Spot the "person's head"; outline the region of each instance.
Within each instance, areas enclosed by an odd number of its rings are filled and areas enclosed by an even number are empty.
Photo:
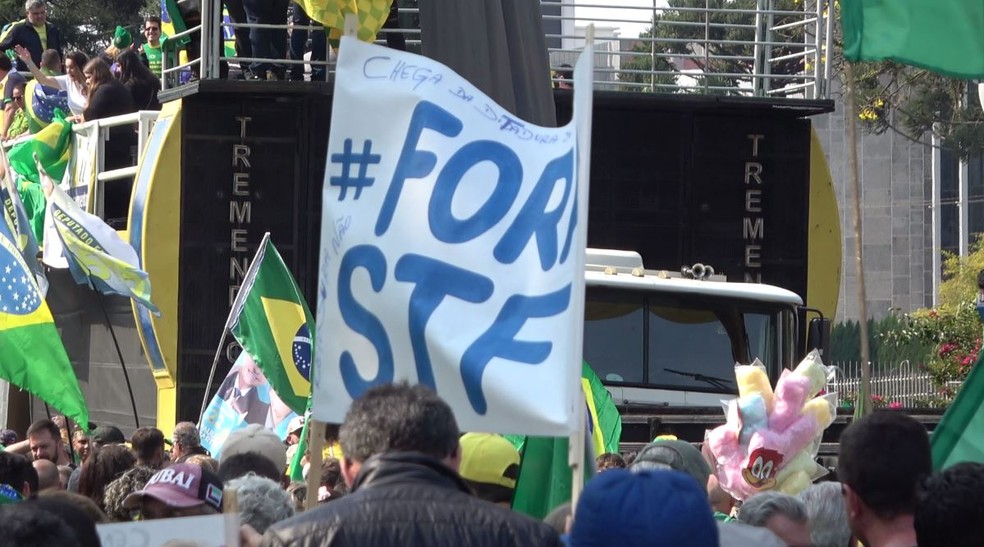
[[[145,17],[142,32],[147,42],[152,46],[157,47],[160,43],[162,28],[162,23],[160,17],[154,16]]]
[[[266,384],[267,380],[262,371],[250,355],[244,353],[243,358],[243,362],[238,373],[238,385],[243,388],[254,387]]]
[[[74,81],[80,84],[85,84],[85,79],[83,70],[89,60],[87,55],[80,51],[72,51],[67,54],[64,61],[65,73]]]
[[[109,425],[107,426],[101,426],[94,429],[90,437],[93,450],[97,450],[102,447],[110,445],[117,445],[125,443],[125,438],[121,430],[114,426]]]
[[[26,82],[19,82],[13,87],[12,94],[12,100],[14,103],[16,109],[21,109],[25,108],[25,96]]]
[[[75,531],[61,517],[37,504],[28,502],[22,502],[13,504],[0,505],[0,537],[5,545],[13,547],[23,547],[47,545],[55,545],[67,547],[81,546]]]
[[[67,465],[60,465],[56,467],[58,468],[60,486],[59,489],[67,489],[67,486],[73,471],[73,468]]]
[[[199,432],[195,424],[191,422],[181,422],[176,424],[172,434],[172,441],[171,460],[175,461],[182,456],[191,453],[201,448]]]
[[[243,452],[226,457],[224,453],[217,472],[221,481],[225,483],[251,473],[279,482],[282,481],[283,473],[268,457],[256,452]]]
[[[46,459],[57,464],[64,451],[64,447],[60,431],[56,424],[48,419],[41,419],[31,424],[27,431],[30,449],[34,459]],[[0,64],[4,56],[0,55]]]
[[[99,506],[89,498],[78,493],[66,490],[46,490],[38,493],[38,497],[42,499],[52,499],[61,501],[70,504],[79,509],[95,524],[111,522]]]
[[[221,512],[223,495],[222,484],[216,475],[194,464],[183,463],[173,465],[159,471],[152,476],[143,489],[133,493],[124,500],[124,507],[131,509],[139,508],[142,518],[146,520],[217,514]]]
[[[46,511],[59,517],[71,528],[81,547],[98,547],[102,544],[96,531],[96,523],[100,521],[95,520],[83,509],[71,500],[57,497],[38,497],[25,503],[34,504]]]
[[[300,440],[300,437],[303,431],[304,423],[304,416],[296,416],[288,422],[287,435],[285,442],[289,445],[297,444]]]
[[[353,402],[340,429],[339,439],[345,457],[342,461],[342,473],[348,485],[352,484],[363,462],[373,456],[393,452],[417,452],[440,460],[456,471],[460,465],[459,432],[453,412],[449,405],[427,386],[402,383],[388,384],[371,388]]]
[[[158,468],[162,466],[164,462],[164,438],[163,434],[159,429],[151,427],[140,427],[131,436],[131,446],[138,463],[144,465],[151,467]]]
[[[106,514],[111,521],[118,522],[132,521],[136,515],[136,510],[124,507],[124,502],[129,495],[144,488],[147,482],[158,470],[143,465],[139,465],[121,474],[119,478],[112,481],[106,486],[103,499],[103,504]]]
[[[84,461],[88,456],[90,449],[90,436],[84,431],[80,429],[74,431],[72,442],[74,451],[78,456],[80,461]]]
[[[726,515],[730,514],[735,505],[735,499],[721,487],[716,475],[711,474],[708,479],[707,485],[708,497],[709,502],[713,510]]]
[[[806,508],[809,524],[811,541],[814,547],[847,547],[851,540],[851,532],[847,524],[845,507],[841,484],[837,482],[828,481],[812,485],[798,496]]]
[[[54,49],[47,49],[43,51],[39,68],[46,71],[51,74],[62,74],[62,59],[60,53]]]
[[[125,445],[106,445],[94,450],[91,456],[82,464],[79,480],[79,493],[92,499],[101,509],[103,507],[105,487],[135,465],[136,461],[130,450]]]
[[[3,429],[0,433],[0,446],[8,446],[17,442],[18,442],[18,436],[15,430],[9,429]]]
[[[133,81],[146,83],[150,85],[155,85],[159,86],[159,81],[157,78],[143,62],[135,51],[128,49],[119,54],[116,58],[119,68],[119,77],[121,82],[125,83]]]
[[[28,22],[34,26],[45,25],[47,18],[47,10],[45,2],[42,0],[27,0],[25,3],[25,11]]]
[[[235,455],[251,452],[256,453],[270,460],[282,475],[286,467],[286,447],[280,439],[277,434],[259,424],[249,424],[244,428],[233,431],[224,442],[221,449],[220,464]]]
[[[518,477],[521,458],[519,453],[510,442],[500,435],[488,433],[467,433],[459,439],[461,450],[460,475],[479,498],[508,507],[511,505]]]
[[[705,488],[686,474],[669,470],[641,470],[634,472],[617,468],[598,475],[588,482],[578,502],[569,542],[570,547],[590,547],[615,545],[622,547],[650,546],[657,537],[661,545],[685,545],[693,547],[718,546],[718,530],[707,500]]]
[[[570,64],[564,63],[559,66],[555,73],[557,80],[555,87],[559,89],[573,89],[573,69]]]
[[[914,519],[914,527],[919,547],[967,547],[980,545],[984,536],[984,464],[967,462],[957,464],[928,478],[919,494]]]
[[[88,91],[90,97],[99,86],[107,84],[114,79],[110,66],[101,57],[94,57],[87,62],[83,69],[83,75]]]
[[[32,464],[38,476],[38,491],[52,489],[57,489],[61,487],[61,482],[57,465],[48,460],[41,459],[33,461]]]
[[[799,499],[790,495],[772,491],[766,491],[755,495],[744,501],[738,513],[738,520],[749,525],[767,528],[773,532],[791,547],[809,547],[811,543],[808,518],[805,506]]]
[[[670,469],[686,473],[706,489],[711,470],[709,465],[698,449],[688,442],[679,440],[667,439],[658,439],[647,445],[637,454],[629,469],[635,471],[658,469]]]
[[[25,457],[9,452],[0,451],[0,484],[4,484],[8,485],[25,497],[31,494],[30,484],[32,471],[32,464]]]
[[[627,465],[624,459],[620,454],[614,453],[605,453],[598,456],[595,461],[597,471],[601,472],[612,469],[621,468],[626,468]]]
[[[243,524],[249,524],[262,535],[270,525],[294,516],[294,504],[290,495],[281,486],[278,482],[251,473],[224,483],[227,488],[236,491],[237,505]]]
[[[856,538],[867,542],[865,531],[881,522],[890,522],[901,516],[912,516],[915,511],[918,485],[931,473],[932,465],[928,434],[921,424],[907,415],[891,412],[875,412],[853,423],[845,429],[840,438],[838,465],[838,477],[842,484],[850,527]]]
[[[206,454],[193,454],[185,458],[182,463],[190,463],[198,465],[207,470],[213,473],[218,473],[219,461]]]
[[[13,66],[11,60],[4,55],[0,55],[0,80],[4,77],[12,70]]]

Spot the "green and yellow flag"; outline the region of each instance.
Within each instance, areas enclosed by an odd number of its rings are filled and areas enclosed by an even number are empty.
[[[841,7],[845,58],[852,61],[869,61],[894,60],[957,78],[984,78],[984,3],[980,0],[843,0]]]
[[[72,129],[72,124],[60,117],[56,117],[49,125],[34,135],[32,139],[15,145],[8,153],[9,163],[17,173],[25,178],[38,184],[42,183],[35,161],[35,156],[49,176],[56,181],[61,181],[68,166],[71,155]]]
[[[75,373],[54,323],[53,318],[36,281],[22,255],[6,222],[0,222],[0,377],[41,399],[83,427],[89,427],[88,410]]]
[[[541,520],[554,509],[571,499],[573,473],[568,462],[568,438],[506,436],[523,454],[512,506],[515,510]],[[618,453],[621,434],[621,418],[616,405],[598,377],[586,362],[582,364],[581,383],[585,398],[588,419],[586,423],[586,478],[592,476],[594,465],[593,458],[603,453]]]
[[[312,333],[315,323],[307,305],[293,277],[270,240],[270,234],[266,233],[245,277],[230,314],[229,329],[239,343],[258,365],[281,400],[300,415],[304,412],[311,392],[310,378],[313,361],[313,342]]]
[[[953,401],[931,435],[931,446],[934,470],[939,471],[961,462],[984,463],[984,352],[980,353],[977,360]]]
[[[388,17],[393,0],[298,0],[298,4],[310,18],[319,22],[329,29],[330,39],[337,40],[341,35],[344,28],[344,19],[346,14],[351,13],[357,14],[359,19],[359,26],[357,36],[361,41],[373,42]]]

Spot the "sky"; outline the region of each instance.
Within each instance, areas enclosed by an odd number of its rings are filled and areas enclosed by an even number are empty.
[[[654,4],[658,7],[665,7],[667,4],[666,0],[574,0],[577,25],[582,26],[594,21],[597,26],[618,26],[621,30],[621,37],[636,37],[649,28],[652,15],[651,10],[604,7],[583,7],[584,3],[591,6],[624,6],[636,8],[652,8]],[[634,20],[634,22],[611,22],[598,19]]]

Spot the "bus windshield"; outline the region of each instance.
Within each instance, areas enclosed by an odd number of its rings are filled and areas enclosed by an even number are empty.
[[[737,393],[733,370],[735,362],[747,364],[758,358],[770,372],[778,371],[782,365],[781,338],[783,306],[727,298],[633,291],[588,287],[586,300],[584,331],[584,358],[604,382],[690,391]]]

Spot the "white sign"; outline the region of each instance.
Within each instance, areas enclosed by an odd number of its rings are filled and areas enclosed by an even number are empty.
[[[101,524],[97,524],[96,531],[103,547],[157,547],[174,540],[183,540],[204,547],[238,547],[240,543],[240,519],[238,513],[190,517]]]
[[[453,407],[461,430],[563,436],[574,430],[574,401],[580,375],[584,253],[589,176],[582,163],[590,153],[591,53],[582,55],[575,73],[577,100],[573,122],[562,128],[542,128],[518,119],[447,67],[423,57],[343,38],[336,81],[324,190],[312,415],[320,421],[341,422],[352,400],[372,386],[403,380],[430,386]]]

